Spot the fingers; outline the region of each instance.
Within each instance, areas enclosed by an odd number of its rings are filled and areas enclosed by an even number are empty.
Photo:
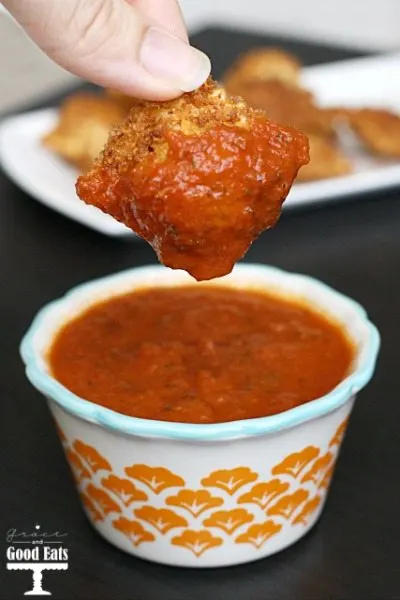
[[[34,41],[52,58],[63,67],[79,76],[105,87],[110,87],[131,95],[152,100],[166,100],[179,96],[182,92],[196,89],[205,81],[210,72],[210,61],[203,53],[186,43],[184,26],[177,3],[173,0],[50,0],[6,0],[4,4],[23,26]],[[162,18],[162,24],[153,17]]]
[[[187,42],[188,40],[187,30],[179,3],[177,0],[167,0],[166,2],[162,0],[125,0],[153,21],[156,21],[169,31],[174,35]]]

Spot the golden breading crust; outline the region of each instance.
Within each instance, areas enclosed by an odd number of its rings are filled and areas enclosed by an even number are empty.
[[[351,172],[352,168],[351,164],[345,155],[333,144],[328,140],[313,135],[309,136],[310,152],[310,160],[309,164],[300,169],[297,179],[298,182],[304,182],[329,178],[345,175]]]
[[[261,81],[278,80],[283,82],[290,86],[298,86],[300,73],[302,65],[296,56],[275,48],[261,47],[249,51],[239,57],[227,71],[222,79],[227,92],[234,95],[241,95],[240,89],[243,84],[252,81]]]
[[[64,159],[82,170],[88,169],[104,147],[111,129],[126,116],[127,111],[110,99],[92,94],[77,93],[69,96],[60,108],[59,119],[56,128],[44,137],[43,144]]]
[[[124,223],[149,242],[156,251],[161,262],[173,268],[185,269],[199,280],[221,276],[230,272],[235,262],[241,258],[251,243],[263,230],[273,226],[279,218],[282,204],[288,193],[299,168],[308,162],[308,142],[304,135],[292,129],[282,127],[268,121],[263,113],[249,108],[242,100],[228,97],[223,89],[210,80],[199,89],[170,102],[160,103],[142,102],[132,109],[128,118],[113,132],[103,153],[90,172],[77,180],[77,193],[82,200],[98,207]]]
[[[240,94],[249,105],[255,108],[264,110],[268,118],[278,123],[294,127],[307,134],[330,138],[335,138],[334,119],[330,111],[319,108],[315,103],[311,94],[307,91],[300,88],[293,88],[278,80],[252,82],[241,85]]]
[[[400,116],[388,110],[380,109],[362,109],[354,111],[348,111],[349,124],[366,148],[373,153],[381,156],[397,158],[400,157]]]

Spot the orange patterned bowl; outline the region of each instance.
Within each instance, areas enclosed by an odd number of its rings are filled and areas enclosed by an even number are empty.
[[[47,359],[48,350],[57,331],[68,319],[103,299],[145,286],[192,285],[193,281],[187,274],[159,267],[148,267],[132,270],[77,287],[63,298],[45,307],[35,319],[22,343],[21,352],[29,379],[47,398],[87,516],[98,532],[112,544],[138,557],[175,566],[200,567],[216,567],[248,562],[270,555],[292,544],[308,532],[321,514],[356,393],[367,384],[373,373],[379,348],[379,335],[360,306],[315,280],[259,265],[238,265],[230,275],[219,280],[217,284],[239,288],[258,287],[296,296],[332,316],[346,328],[357,349],[352,372],[332,392],[321,398],[275,416],[219,424],[197,425],[153,421],[124,416],[77,397],[52,378]]]

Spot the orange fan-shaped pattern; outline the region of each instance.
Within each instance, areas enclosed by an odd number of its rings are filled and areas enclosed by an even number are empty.
[[[137,547],[144,542],[152,542],[156,540],[153,534],[145,529],[138,521],[130,520],[124,517],[121,517],[113,522],[113,527],[117,530],[124,534],[135,547]]]
[[[202,479],[201,482],[205,487],[217,487],[232,495],[239,489],[245,485],[253,482],[259,478],[257,474],[247,467],[238,467],[230,470],[219,470],[212,472],[209,476]]]
[[[100,470],[112,471],[112,468],[109,462],[94,448],[86,444],[80,440],[76,440],[73,445],[73,448],[78,455],[85,461],[90,468],[93,473],[95,473]]]
[[[137,489],[133,483],[129,480],[120,478],[114,475],[109,475],[108,477],[102,479],[102,485],[115,495],[122,504],[127,507],[134,502],[143,502],[148,500],[147,494],[141,490]]]
[[[236,531],[240,527],[253,521],[254,517],[248,510],[238,508],[238,509],[216,511],[203,521],[203,526],[210,527],[219,528],[224,531],[229,535]]]
[[[247,543],[252,544],[255,548],[259,549],[272,537],[279,533],[282,528],[282,525],[271,520],[267,520],[267,521],[261,524],[255,524],[250,526],[246,532],[240,535],[236,539],[236,543],[240,544],[243,543]]]
[[[244,494],[238,498],[238,504],[248,503],[253,504],[257,504],[264,511],[270,503],[276,498],[287,491],[290,487],[289,483],[281,481],[280,479],[273,479],[268,482],[255,484],[250,491]]]
[[[185,485],[185,481],[179,476],[175,474],[171,471],[163,467],[152,467],[142,464],[137,464],[125,468],[125,473],[130,477],[139,481],[145,485],[157,495],[166,489],[176,487],[181,487]]]
[[[221,506],[224,502],[222,498],[213,495],[207,490],[180,490],[177,495],[173,496],[167,497],[166,502],[167,505],[181,508],[187,511],[195,517],[197,517],[207,510]]]
[[[258,473],[246,466],[215,470],[202,478],[198,489],[188,489],[184,478],[166,467],[134,464],[124,468],[126,477],[115,474],[109,461],[95,448],[78,439],[70,443],[57,423],[58,432],[75,478],[84,508],[94,522],[108,522],[135,546],[156,541],[156,535],[164,536],[164,543],[190,551],[196,558],[224,544],[250,544],[258,551],[284,528],[296,526],[309,526],[322,505],[334,471],[337,454],[349,420],[345,419],[325,446],[325,450],[311,445],[288,455],[271,469],[268,479],[263,481]]]
[[[266,511],[269,516],[279,516],[284,518],[290,520],[292,516],[301,505],[308,499],[309,495],[308,490],[300,488],[293,493],[292,494],[288,494],[278,499],[279,500]]]
[[[185,527],[188,525],[186,519],[171,510],[162,508],[157,508],[150,506],[143,506],[142,508],[136,509],[134,511],[135,516],[142,520],[147,522],[159,531],[163,535],[174,528]]]
[[[172,537],[171,544],[190,550],[196,557],[200,557],[204,553],[212,548],[222,545],[223,541],[222,538],[212,535],[210,531],[206,530],[201,530],[197,531],[186,529],[178,536]]]
[[[308,446],[299,452],[295,452],[287,456],[282,462],[275,466],[272,470],[272,475],[280,475],[284,474],[292,476],[293,478],[297,478],[307,466],[310,463],[319,455],[320,451],[316,446]]]

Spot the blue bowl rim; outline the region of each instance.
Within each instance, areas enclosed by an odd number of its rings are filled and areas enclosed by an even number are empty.
[[[66,411],[82,419],[122,434],[151,438],[159,438],[195,442],[211,442],[273,434],[321,417],[338,409],[364,387],[368,384],[373,375],[380,347],[380,336],[376,327],[368,318],[365,309],[358,303],[316,279],[306,275],[288,272],[281,269],[260,264],[241,263],[236,269],[262,268],[266,272],[278,274],[299,279],[324,291],[347,303],[369,329],[369,347],[362,364],[329,393],[319,398],[279,414],[259,418],[213,424],[192,424],[150,420],[127,416],[80,398],[63,386],[42,369],[39,365],[34,347],[34,339],[50,311],[62,305],[65,300],[94,286],[111,283],[117,279],[141,271],[159,271],[165,268],[157,265],[134,268],[77,285],[68,291],[64,296],[45,305],[34,318],[20,345],[20,354],[25,365],[27,378],[35,388]]]

